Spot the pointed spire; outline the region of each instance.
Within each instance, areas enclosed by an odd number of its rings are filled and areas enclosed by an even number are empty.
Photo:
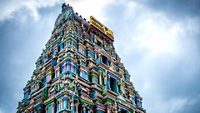
[[[69,6],[69,4],[66,5],[64,2],[62,5],[62,14],[66,9],[67,11],[67,9]]]
[[[71,9],[69,10],[73,10],[73,9],[68,3],[67,6],[64,2],[62,5],[62,13],[64,13],[68,10]]]

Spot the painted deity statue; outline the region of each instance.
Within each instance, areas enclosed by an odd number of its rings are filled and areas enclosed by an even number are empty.
[[[112,111],[114,113],[118,113],[117,104],[115,101]]]
[[[126,94],[125,93],[123,83],[122,78],[119,83],[119,84],[121,91],[122,95]]]
[[[106,85],[107,81],[107,71],[104,71],[103,73],[104,83],[102,84]]]

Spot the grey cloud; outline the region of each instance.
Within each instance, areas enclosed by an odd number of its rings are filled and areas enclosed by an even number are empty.
[[[125,65],[128,69],[132,77],[131,77],[136,87],[144,98],[144,106],[147,110],[148,113],[153,113],[157,112],[162,113],[180,113],[184,112],[189,113],[193,113],[200,112],[198,108],[199,104],[200,86],[199,78],[200,70],[200,42],[199,38],[200,34],[198,29],[199,29],[200,22],[198,21],[199,17],[199,6],[198,1],[181,1],[175,0],[171,1],[147,0],[145,1],[129,1],[123,4],[117,3],[111,6],[107,9],[109,16],[113,20],[110,22],[108,22],[113,29],[115,33],[116,49],[118,53]],[[179,38],[178,42],[180,45],[181,51],[174,56],[169,54],[161,54],[155,57],[150,57],[148,51],[138,48],[138,44],[130,40],[137,38],[138,33],[144,33],[137,28],[143,21],[147,19],[145,15],[145,11],[151,7],[152,10],[148,12],[148,16],[153,17],[155,13],[159,13],[168,18],[170,22],[168,26],[179,23],[184,23],[184,26],[182,26],[182,34],[175,38]],[[126,10],[128,2],[137,3],[135,4],[143,7],[139,7],[133,8],[131,14],[127,14]],[[124,54],[125,48],[132,48],[129,54]],[[189,25],[184,22],[186,20],[190,20]],[[164,20],[160,20],[161,24],[167,22]],[[154,18],[155,23],[160,18]],[[160,26],[161,28],[164,26]]]
[[[173,16],[175,18],[181,19],[187,16],[189,17],[198,16],[200,15],[200,1],[198,0],[140,0],[136,1],[147,6],[156,11],[160,11],[166,13],[170,16]]]
[[[182,109],[178,112],[183,113],[181,112],[187,113],[191,113],[191,111],[194,113],[199,113],[200,112],[199,107],[200,103],[199,99],[200,100],[199,96],[195,96],[191,97],[191,100],[195,101],[193,102],[188,102],[188,104],[184,106],[183,105],[184,109]]]
[[[38,13],[40,14],[40,19],[37,21],[32,18],[29,11],[25,9],[17,11],[13,14],[14,18],[11,18],[0,22],[0,57],[1,61],[0,68],[0,91],[1,89],[0,96],[0,111],[12,113],[16,112],[17,108],[18,101],[22,100],[23,94],[23,88],[28,80],[30,79],[32,73],[35,68],[35,62],[42,51],[42,48],[44,48],[44,45],[51,36],[51,32],[53,28],[54,22],[58,14],[57,11],[57,6],[53,6],[55,7],[51,7],[38,9]]]

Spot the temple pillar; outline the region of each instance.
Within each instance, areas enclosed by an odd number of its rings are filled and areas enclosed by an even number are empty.
[[[67,65],[65,61],[64,63],[64,67],[65,75],[66,76],[67,69]]]
[[[68,98],[66,97],[62,98],[64,99],[64,109],[68,110],[69,108],[68,102]]]
[[[100,72],[99,77],[99,84],[102,85],[102,76]]]
[[[110,105],[106,105],[106,113],[111,113],[111,105],[109,104]]]
[[[75,112],[78,113],[78,107],[79,103],[77,103],[79,102],[75,103]]]
[[[98,79],[97,81],[98,76],[96,74],[92,73],[91,75],[92,79],[92,83],[97,84],[98,84]]]
[[[45,107],[45,113],[49,112],[48,111],[48,107]]]
[[[52,107],[53,113],[56,113],[56,106],[55,101],[52,105]]]
[[[110,76],[108,74],[107,84],[107,88],[110,89]]]
[[[118,81],[116,79],[114,83],[115,83],[115,88],[117,95],[119,92]]]
[[[92,80],[92,83],[95,83],[95,76],[92,72],[91,76]]]
[[[75,109],[73,96],[70,101],[70,105],[71,113],[75,113]]]
[[[83,113],[86,113],[86,109],[84,105],[83,108]]]

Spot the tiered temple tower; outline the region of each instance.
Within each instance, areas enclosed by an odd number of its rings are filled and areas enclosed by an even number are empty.
[[[62,11],[57,18],[52,32],[52,36],[47,43],[45,48],[36,63],[36,67],[31,78],[27,83],[24,89],[24,98],[19,104],[17,113],[146,113],[142,106],[142,99],[130,81],[130,76],[117,54],[113,45],[114,37],[113,32],[101,23],[91,16],[89,22],[84,19],[76,13],[74,13],[73,9],[70,5],[62,4]]]

